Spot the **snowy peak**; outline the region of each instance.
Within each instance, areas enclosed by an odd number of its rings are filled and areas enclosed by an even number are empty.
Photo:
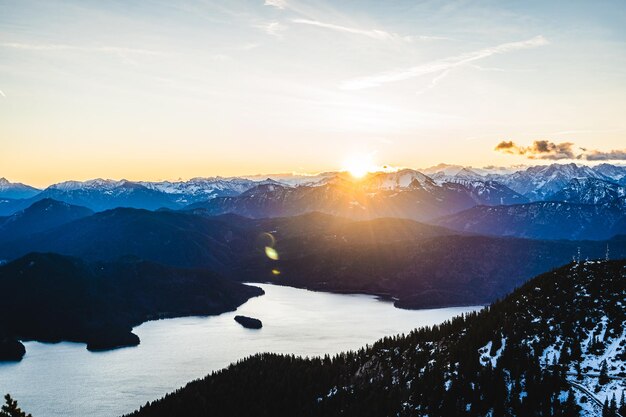
[[[464,168],[456,174],[454,175],[454,179],[459,180],[466,180],[470,181],[477,180],[482,180],[483,178],[482,176],[475,172],[467,168]]]
[[[232,195],[239,194],[255,186],[257,182],[250,180],[239,178],[230,178],[214,177],[212,178],[193,178],[188,181],[178,181],[172,182],[168,181],[156,182],[141,182],[142,185],[150,189],[156,190],[164,193],[178,195],[186,195],[192,197],[203,197],[207,199],[220,195]]]
[[[2,177],[0,180],[0,198],[17,199],[22,199],[29,198],[37,194],[40,190],[30,186],[20,183],[13,183]]]
[[[596,172],[617,182],[623,185],[626,185],[626,167],[622,166],[618,166],[610,164],[604,163],[591,168]]]
[[[376,173],[367,179],[367,184],[370,188],[374,189],[391,190],[413,188],[431,189],[437,186],[432,179],[421,172],[409,169],[404,169],[395,172],[387,173]]]
[[[48,189],[53,189],[63,191],[87,190],[90,189],[99,189],[110,190],[120,186],[128,181],[122,180],[118,181],[99,178],[91,180],[83,181],[67,181],[51,185]]]
[[[593,178],[603,180],[610,181],[610,179],[587,166],[579,166],[573,163],[568,164],[553,164],[546,166],[534,166],[522,171],[509,175],[493,176],[492,179],[500,182],[517,192],[527,197],[533,201],[542,200],[562,189],[573,179]]]

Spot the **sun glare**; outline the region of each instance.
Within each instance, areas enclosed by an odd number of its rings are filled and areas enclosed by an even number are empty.
[[[364,177],[367,173],[377,171],[377,166],[373,163],[371,155],[355,155],[346,160],[343,165],[342,170],[347,172],[351,175],[356,178],[360,178]]]

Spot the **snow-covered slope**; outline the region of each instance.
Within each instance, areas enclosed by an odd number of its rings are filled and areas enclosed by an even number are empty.
[[[237,195],[263,182],[239,178],[230,178],[215,177],[211,178],[194,178],[187,181],[181,181],[143,182],[139,183],[149,189],[159,191],[174,196],[176,201],[182,204],[190,204],[194,202],[206,200],[220,196],[228,196]]]
[[[570,181],[564,188],[546,198],[546,200],[553,201],[560,201],[584,204],[604,204],[611,203],[626,195],[626,186],[621,186],[613,182],[592,178],[575,179]]]
[[[542,200],[564,188],[572,179],[576,179],[593,178],[607,181],[611,181],[611,179],[587,166],[572,164],[554,164],[546,166],[533,166],[523,171],[519,171],[513,174],[507,175],[489,175],[488,177],[505,185],[528,198],[532,201]]]

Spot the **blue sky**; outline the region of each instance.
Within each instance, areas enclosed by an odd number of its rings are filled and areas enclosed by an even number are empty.
[[[526,146],[540,139],[606,151],[626,148],[626,8],[621,1],[443,1],[327,2],[286,0],[224,1],[0,1],[0,175],[41,185],[64,179],[110,178],[155,179],[268,172],[315,172],[339,168],[344,160],[364,155],[381,165],[422,167],[444,162],[474,165],[506,165],[527,162],[526,156],[495,153],[494,146],[504,139]]]

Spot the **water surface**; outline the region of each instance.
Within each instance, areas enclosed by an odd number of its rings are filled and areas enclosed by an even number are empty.
[[[96,353],[87,351],[84,344],[70,343],[46,344],[35,342],[25,342],[27,353],[21,363],[0,363],[0,393],[11,393],[25,410],[37,417],[112,417],[133,411],[147,401],[156,399],[194,379],[200,378],[237,360],[259,352],[288,353],[307,356],[330,354],[361,347],[384,336],[408,332],[417,327],[434,324],[480,307],[449,308],[413,311],[397,309],[391,304],[366,295],[340,295],[265,284],[254,284],[263,288],[267,294],[250,300],[236,311],[212,317],[192,317],[146,322],[133,330],[141,339],[140,346]],[[246,330],[232,319],[237,314],[252,316],[264,321],[262,330]]]

